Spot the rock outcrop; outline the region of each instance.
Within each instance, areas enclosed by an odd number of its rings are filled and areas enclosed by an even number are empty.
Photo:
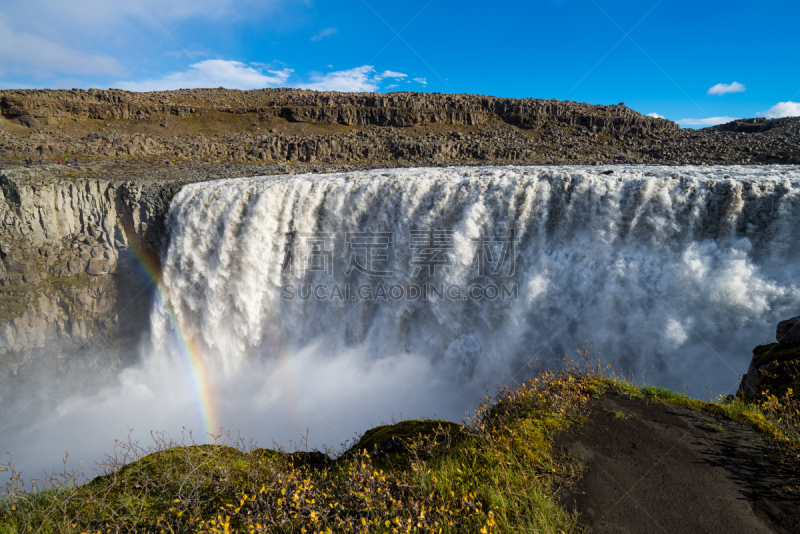
[[[74,363],[73,357],[87,347],[123,361],[127,344],[135,343],[150,306],[146,289],[149,282],[141,260],[146,257],[156,262],[165,233],[164,222],[170,192],[177,189],[178,185],[155,183],[113,182],[101,180],[67,180],[45,183],[7,171],[0,175],[0,359],[4,375],[13,377],[45,362],[56,374]]]
[[[29,90],[10,90],[0,92],[0,114],[23,124],[36,124],[66,117],[102,120],[117,119],[141,120],[199,116],[215,111],[233,114],[257,114],[260,119],[281,118],[291,122],[307,122],[364,127],[370,126],[393,127],[434,124],[473,126],[486,123],[496,118],[515,126],[531,129],[551,121],[566,126],[582,126],[598,133],[650,134],[678,130],[678,126],[668,120],[641,115],[621,104],[612,106],[593,105],[568,101],[502,98],[478,95],[397,92],[388,94],[323,92],[288,89],[270,89],[247,91],[216,89],[201,89],[139,93],[116,90]]]
[[[134,93],[118,90],[0,90],[0,132],[0,159],[52,162],[59,158],[124,161],[133,159],[159,165],[190,162],[213,163],[276,163],[357,164],[368,162],[432,164],[462,162],[557,163],[800,163],[800,119],[747,119],[703,130],[683,130],[669,120],[641,115],[622,104],[607,106],[553,100],[513,99],[461,94],[392,93],[386,94],[322,92],[287,89],[240,91],[220,89],[196,89],[145,93]]]
[[[800,316],[780,322],[777,327],[776,336],[777,342],[756,347],[753,351],[753,358],[747,372],[743,377],[736,396],[751,399],[761,399],[766,392],[781,397],[791,388],[795,396],[800,395]]]
[[[787,346],[796,347],[800,346],[800,316],[797,316],[779,323],[776,332],[776,338],[778,342]]]

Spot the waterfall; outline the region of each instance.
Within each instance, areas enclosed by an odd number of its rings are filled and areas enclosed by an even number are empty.
[[[603,362],[652,382],[679,389],[685,382],[698,397],[706,381],[732,392],[747,367],[753,346],[771,340],[774,324],[800,310],[800,171],[791,167],[629,167],[603,173],[593,167],[485,167],[396,169],[322,175],[302,175],[224,180],[185,186],[170,207],[170,244],[164,262],[164,283],[173,314],[167,314],[164,300],[154,314],[154,345],[163,347],[169,330],[179,327],[197,344],[204,363],[229,373],[250,362],[307,354],[310,346],[322,359],[358,349],[365,366],[410,355],[423,359],[448,388],[491,388],[498,384],[513,384],[530,375],[530,361],[574,353],[587,339]]]

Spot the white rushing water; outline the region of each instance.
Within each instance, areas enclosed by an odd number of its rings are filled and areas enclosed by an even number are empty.
[[[174,199],[170,216],[171,239],[163,278],[179,321],[212,364],[232,371],[246,361],[274,358],[321,342],[331,355],[356,348],[367,350],[371,362],[406,354],[419,355],[457,380],[455,384],[514,380],[530,356],[550,357],[549,348],[571,353],[588,338],[603,359],[618,368],[645,371],[645,378],[674,386],[685,380],[696,386],[711,379],[730,390],[746,367],[751,347],[765,340],[776,321],[800,308],[800,174],[796,169],[731,167],[629,167],[607,176],[589,168],[544,168],[502,167],[398,170],[229,180],[188,186]],[[429,299],[421,296],[427,283]]]
[[[513,385],[531,376],[531,359],[554,362],[589,342],[602,362],[654,383],[702,397],[709,382],[714,395],[734,391],[756,345],[773,340],[775,323],[800,311],[800,170],[796,167],[665,167],[615,166],[611,175],[592,167],[491,167],[382,170],[342,174],[263,177],[186,185],[172,202],[169,219],[170,243],[164,262],[164,295],[152,313],[152,339],[146,345],[145,366],[122,373],[119,385],[89,398],[66,401],[53,418],[30,431],[40,439],[53,428],[78,428],[108,450],[108,436],[119,437],[126,426],[141,430],[193,428],[197,437],[212,412],[212,426],[236,430],[266,446],[298,439],[308,427],[311,446],[335,445],[361,431],[394,418],[436,416],[458,420],[477,405],[480,396],[500,385]],[[196,359],[206,380],[195,379],[186,355]]]

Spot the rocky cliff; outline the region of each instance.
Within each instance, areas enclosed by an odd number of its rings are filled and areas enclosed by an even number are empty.
[[[76,356],[91,348],[92,355],[102,352],[106,370],[113,370],[128,357],[149,309],[149,282],[144,263],[155,259],[164,237],[164,218],[170,194],[180,185],[83,179],[43,181],[37,172],[3,171],[0,175],[0,362],[4,379],[27,374],[44,365],[48,373],[64,373],[71,367],[91,366],[93,362]]]
[[[197,89],[146,93],[134,93],[118,90],[0,90],[0,160],[19,161],[27,157],[46,163],[65,157],[96,161],[145,161],[151,165],[194,163],[265,164],[273,163],[356,164],[368,162],[429,164],[462,162],[559,163],[621,162],[682,163],[800,163],[799,119],[738,121],[735,125],[702,130],[682,130],[672,121],[642,115],[621,104],[606,106],[554,100],[512,99],[477,95],[408,93],[371,94],[322,92],[285,89],[242,91],[219,89]]]
[[[262,120],[279,117],[288,121],[365,127],[369,126],[400,127],[433,124],[447,124],[459,126],[476,126],[496,119],[523,128],[534,128],[552,122],[568,126],[582,126],[599,133],[649,134],[678,130],[678,126],[670,121],[641,115],[623,105],[603,106],[566,101],[527,99],[514,99],[462,94],[435,94],[400,92],[387,94],[322,92],[290,89],[269,89],[250,91],[240,91],[220,89],[196,89],[145,93],[135,93],[118,90],[59,91],[55,90],[14,90],[0,92],[0,112],[4,116],[30,126],[60,118],[148,120],[209,115],[213,111],[234,114],[256,114]]]
[[[758,346],[753,349],[753,357],[747,372],[742,378],[737,392],[737,396],[752,400],[765,400],[765,395],[772,394],[782,399],[788,392],[795,398],[800,398],[800,315],[780,322],[776,329],[776,342]]]

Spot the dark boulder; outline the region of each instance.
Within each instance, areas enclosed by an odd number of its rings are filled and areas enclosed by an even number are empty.
[[[800,316],[797,316],[790,319],[780,322],[777,327],[776,334],[776,338],[779,343],[790,346],[800,346]]]
[[[753,351],[753,357],[747,372],[743,377],[737,392],[737,396],[746,399],[760,399],[767,393],[781,397],[791,389],[794,396],[800,395],[800,316],[779,323],[777,328],[776,337],[779,342],[758,346]]]

